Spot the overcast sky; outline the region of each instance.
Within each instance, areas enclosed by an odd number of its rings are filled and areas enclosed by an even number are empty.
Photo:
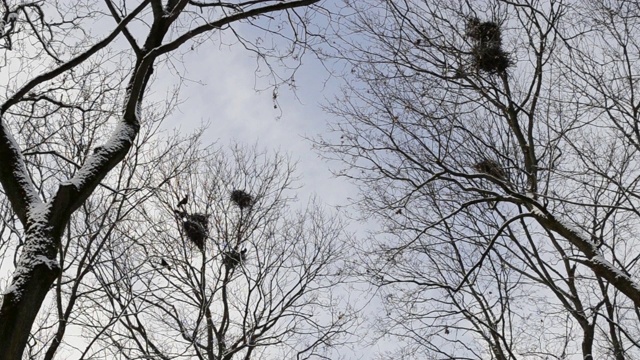
[[[297,170],[302,187],[297,194],[299,199],[304,202],[312,195],[317,195],[319,200],[330,209],[343,208],[349,203],[348,199],[357,197],[356,188],[345,179],[333,176],[330,170],[331,165],[319,157],[308,138],[326,135],[327,125],[332,116],[321,109],[320,104],[325,104],[337,95],[342,80],[331,77],[317,59],[310,55],[303,58],[303,63],[296,75],[297,89],[295,93],[287,87],[282,87],[278,93],[278,109],[275,109],[271,91],[256,92],[256,86],[263,88],[265,83],[256,78],[256,60],[254,55],[240,46],[221,47],[206,43],[184,57],[185,75],[188,80],[182,86],[180,93],[181,106],[165,123],[167,128],[193,129],[204,123],[210,123],[204,141],[226,145],[233,141],[249,145],[257,143],[259,147],[268,150],[279,150],[288,154],[298,163]],[[343,350],[341,354],[351,360],[372,358],[382,348],[389,348],[388,344],[373,347],[356,344],[353,352]],[[152,85],[154,92],[161,96],[179,81],[176,76]],[[360,294],[345,295],[353,299],[360,299],[360,306],[368,304],[366,312],[375,311],[375,301],[371,302]],[[348,228],[362,238],[368,226],[352,221]]]
[[[339,88],[339,80],[328,76],[326,71],[317,60],[310,56],[304,57],[302,66],[296,76],[297,89],[295,93],[287,87],[282,87],[278,92],[278,108],[275,109],[271,91],[256,92],[256,86],[264,87],[264,81],[256,77],[256,60],[254,55],[240,46],[221,47],[204,44],[185,57],[186,77],[190,80],[199,80],[202,84],[190,81],[184,82],[180,94],[183,103],[166,123],[166,127],[179,127],[186,130],[197,127],[202,123],[210,123],[205,139],[211,142],[217,141],[224,146],[233,140],[245,144],[257,143],[260,148],[280,150],[289,154],[298,162],[298,173],[304,186],[300,191],[299,198],[304,199],[315,193],[326,204],[333,206],[345,204],[348,196],[355,196],[354,188],[343,179],[334,178],[329,170],[329,165],[312,150],[312,144],[304,137],[315,137],[324,132],[330,115],[320,110],[320,103],[332,98]],[[153,87],[159,92],[170,87],[158,84]],[[171,81],[178,82],[174,76]]]
[[[298,89],[295,93],[285,86],[278,91],[278,108],[275,110],[271,91],[256,92],[256,87],[264,88],[265,84],[256,79],[256,56],[241,46],[221,47],[211,42],[206,42],[187,55],[182,64],[187,69],[181,74],[191,81],[184,81],[180,90],[181,105],[165,123],[167,129],[179,128],[187,132],[205,123],[211,123],[205,137],[205,142],[226,145],[233,141],[249,145],[257,143],[260,148],[285,152],[298,162],[297,173],[301,180],[298,196],[303,201],[313,195],[318,195],[319,200],[330,208],[346,205],[349,197],[356,197],[355,187],[343,179],[335,178],[329,170],[329,165],[319,157],[306,137],[316,137],[325,132],[330,115],[320,110],[320,104],[335,96],[339,88],[340,79],[331,78],[320,63],[311,56],[305,57],[296,77]],[[177,76],[172,76],[165,70],[151,87],[151,97],[164,98],[180,80]],[[369,356],[364,351],[352,359]],[[109,30],[113,25],[105,24]],[[286,71],[277,67],[275,71]]]

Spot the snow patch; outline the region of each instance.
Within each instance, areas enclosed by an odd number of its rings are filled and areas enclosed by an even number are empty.
[[[561,216],[554,214],[552,217],[554,221],[556,221],[571,232],[579,237],[583,240],[587,242],[593,243],[591,235],[582,229],[576,226],[572,225],[570,221],[561,218]],[[532,214],[545,218],[548,216],[541,210],[541,206],[533,199],[533,193],[529,192],[526,192],[526,197],[530,199],[534,203],[530,211]]]
[[[29,205],[28,216],[29,220],[34,223],[46,224],[51,208],[52,204],[48,203],[38,203]]]
[[[547,218],[546,217],[546,215],[541,209],[541,207],[534,198],[534,194],[530,191],[527,191],[525,194],[526,197],[531,200],[531,203],[533,203],[532,209],[530,211],[532,214]]]
[[[42,202],[36,190],[31,181],[23,160],[21,158],[14,171],[14,176],[18,183],[20,183],[21,188],[25,190],[26,194],[26,201],[32,204]],[[21,154],[20,148],[5,123],[0,121],[0,126],[3,128],[0,132],[5,138],[12,153]]]
[[[615,273],[617,278],[623,278],[628,279],[629,277],[617,268],[610,262],[607,260],[601,255],[597,255],[590,259],[590,261],[596,264],[599,264],[608,268],[608,270]],[[636,283],[632,281],[634,284]],[[637,289],[637,284],[636,287]]]
[[[571,224],[570,222],[564,219],[559,218],[556,216],[554,216],[555,220],[560,223],[560,224],[571,232],[579,237],[584,241],[586,242],[593,243],[591,235],[580,228]],[[601,259],[605,262],[607,260]]]
[[[126,142],[132,142],[136,134],[136,130],[128,124],[120,122],[116,127],[111,137],[102,147],[106,150],[110,152],[114,152],[120,150]]]
[[[111,154],[121,150],[134,140],[137,131],[135,127],[125,123],[120,122],[112,134],[108,141],[104,144],[95,148],[93,153],[87,160],[73,178],[68,180],[63,183],[65,185],[74,185],[78,189],[82,188],[88,179],[92,177],[97,173],[98,169],[102,167],[107,154]]]
[[[16,288],[15,284],[11,284],[10,286],[6,288],[2,295],[4,299],[4,295],[10,294],[16,290]]]
[[[5,290],[2,294],[2,301],[4,301],[4,298],[9,294],[13,294],[16,300],[20,299],[21,295],[21,293],[19,290],[19,286],[24,282],[23,278],[17,278],[17,276],[14,276],[14,280],[12,284],[8,287]]]
[[[546,216],[536,205],[534,205],[531,210],[531,214],[532,212],[535,216],[536,215],[543,217],[547,217]]]
[[[45,264],[48,268],[52,270],[57,269],[59,268],[59,264],[57,260],[55,259],[50,259],[42,255],[38,255],[34,257],[34,259],[33,264],[36,265],[41,264]]]

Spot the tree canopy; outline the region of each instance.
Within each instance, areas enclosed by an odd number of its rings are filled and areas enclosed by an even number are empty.
[[[597,358],[629,359],[638,357],[638,307],[640,303],[637,228],[638,142],[638,32],[640,21],[638,4],[625,1],[443,1],[371,1],[349,2],[351,13],[336,54],[350,66],[343,94],[327,107],[338,119],[330,125],[340,139],[318,141],[327,156],[349,164],[338,172],[360,184],[362,215],[382,221],[382,231],[367,243],[363,276],[380,289],[385,311],[378,319],[380,335],[405,341],[394,358],[534,359]]]
[[[307,18],[320,8],[317,0],[226,2],[213,1],[153,0],[119,2],[107,1],[64,2],[24,1],[13,4],[3,3],[0,27],[0,45],[4,54],[0,68],[4,97],[0,104],[0,181],[6,201],[2,263],[12,271],[11,279],[2,293],[0,311],[0,359],[20,359],[31,341],[42,341],[31,336],[31,332],[44,330],[33,326],[47,295],[57,279],[58,291],[71,272],[77,272],[70,280],[79,286],[83,277],[96,269],[95,263],[106,251],[104,243],[88,258],[78,253],[83,247],[70,240],[79,234],[71,232],[72,219],[78,211],[93,212],[86,220],[101,213],[89,199],[99,189],[105,188],[111,191],[112,212],[105,215],[111,221],[134,211],[135,207],[120,213],[132,191],[127,185],[138,184],[148,191],[132,192],[144,198],[182,169],[180,164],[169,171],[169,178],[159,180],[149,173],[142,177],[130,168],[161,166],[169,151],[151,154],[142,152],[158,129],[157,125],[175,106],[175,96],[169,92],[168,102],[146,100],[145,96],[156,79],[167,67],[173,56],[212,42],[212,33],[227,34],[264,61],[292,58],[307,45]],[[64,334],[67,320],[75,316],[73,300],[64,312],[58,300],[58,333],[49,345],[46,357],[52,358]],[[266,36],[277,36],[290,44],[284,48],[273,47],[245,34],[245,28],[254,28]]]
[[[339,347],[359,335],[357,347],[392,344],[375,355],[381,359],[634,359],[640,357],[640,297],[637,182],[640,177],[640,102],[636,93],[640,71],[640,4],[621,0],[474,1],[364,0],[335,3],[312,0],[206,1],[159,0],[86,2],[30,1],[0,5],[0,126],[0,270],[5,278],[0,299],[0,360],[72,358],[249,359],[267,358],[324,359],[348,358]],[[348,234],[344,219],[322,206],[322,198],[297,203],[294,163],[287,156],[242,144],[229,149],[203,142],[203,131],[163,133],[160,127],[182,100],[179,91],[166,91],[159,85],[164,74],[183,75],[175,65],[197,47],[218,46],[228,39],[252,53],[271,73],[275,85],[305,86],[290,78],[303,63],[302,55],[312,52],[344,85],[340,94],[324,102],[329,130],[314,141],[324,158],[340,161],[334,170],[360,187],[350,210],[371,232],[356,239]],[[366,310],[344,303],[354,284],[371,286]],[[275,63],[289,67],[290,73],[279,74]],[[72,336],[78,331],[85,336],[79,343]]]

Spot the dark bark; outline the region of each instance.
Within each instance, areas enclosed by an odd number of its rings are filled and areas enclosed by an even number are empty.
[[[583,328],[583,339],[581,345],[582,352],[583,356],[583,359],[588,360],[594,360],[593,355],[592,357],[593,351],[593,344],[595,337],[595,322],[590,324],[586,324],[586,326],[582,326]]]
[[[574,231],[554,218],[552,215],[547,213],[545,216],[536,215],[536,218],[543,227],[562,236],[578,249],[580,250],[587,259],[583,263],[587,266],[598,276],[606,280],[630,299],[634,302],[635,306],[640,307],[640,289],[632,277],[625,273],[617,269],[611,264],[606,262],[604,258],[598,253],[596,246],[587,239],[582,237]]]
[[[5,295],[2,308],[0,315],[0,322],[4,325],[0,327],[0,342],[2,349],[0,353],[0,360],[20,360],[33,323],[42,303],[48,292],[51,284],[57,276],[60,269],[50,268],[45,264],[40,264],[35,266],[30,272],[27,282],[21,288],[22,293],[18,296],[15,291]],[[11,326],[7,326],[3,324],[11,324]]]
[[[55,78],[81,64],[110,43],[122,32],[128,37],[137,59],[126,88],[127,92],[119,129],[127,129],[113,138],[108,147],[100,146],[95,148],[92,155],[77,172],[78,176],[60,185],[55,195],[45,203],[39,197],[34,185],[26,176],[26,165],[21,152],[4,122],[0,122],[0,158],[4,166],[0,166],[0,181],[16,215],[28,230],[25,237],[25,245],[8,293],[4,297],[0,309],[0,360],[20,360],[36,316],[49,290],[61,271],[57,259],[62,234],[71,214],[81,206],[110,171],[125,158],[138,134],[140,127],[139,112],[144,94],[157,57],[172,51],[196,36],[236,21],[267,13],[311,5],[320,0],[303,0],[273,4],[226,16],[196,28],[163,45],[163,41],[172,24],[190,2],[182,0],[168,3],[167,8],[163,8],[160,1],[151,1],[153,21],[143,47],[139,48],[131,36],[127,32],[126,25],[148,6],[150,0],[146,0],[120,21],[116,16],[118,24],[111,34],[85,52],[52,70],[32,79],[0,105],[0,117],[34,88]],[[59,342],[65,331],[61,330],[55,340]],[[56,346],[47,356],[53,357]],[[41,207],[46,209],[46,213],[39,213]]]
[[[59,243],[59,239],[54,239],[50,232],[50,228],[39,224],[34,224],[27,231],[27,238],[22,257],[29,257],[29,261],[24,262],[32,266],[16,269],[12,283],[11,290],[4,295],[0,316],[0,360],[20,360],[33,323],[44,300],[52,284],[61,271],[56,262],[48,259],[54,259],[57,251],[55,244]],[[37,249],[37,252],[31,251],[30,247]],[[37,257],[31,254],[38,253]]]

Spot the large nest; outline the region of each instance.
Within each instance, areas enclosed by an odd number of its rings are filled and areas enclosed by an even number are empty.
[[[491,74],[500,73],[504,73],[511,64],[508,52],[502,50],[502,44],[501,31],[499,25],[494,22],[482,22],[476,18],[471,18],[467,24],[466,34],[474,43],[472,50],[472,58],[474,65],[477,69]]]
[[[234,249],[223,253],[223,257],[222,262],[228,269],[232,269],[247,260],[246,254],[247,250],[245,248],[240,252]]]
[[[474,169],[479,172],[492,176],[500,180],[505,181],[507,180],[507,175],[504,170],[500,165],[500,164],[493,160],[485,159],[474,165]]]
[[[205,241],[208,235],[208,217],[205,215],[195,213],[197,214],[186,215],[183,219],[183,223],[182,223],[184,231],[189,240],[195,244],[202,252],[205,246]]]
[[[497,23],[488,21],[486,22],[482,22],[477,18],[471,18],[467,24],[466,35],[470,38],[475,41],[486,45],[490,44],[500,46],[501,44],[501,31],[499,26]]]
[[[235,204],[242,209],[248,208],[252,206],[254,201],[252,196],[243,190],[233,190],[231,193],[231,201]]]
[[[511,66],[511,62],[509,58],[509,54],[501,49],[500,47],[494,47],[479,45],[472,48],[473,62],[476,68],[491,74],[500,73],[504,72]]]

